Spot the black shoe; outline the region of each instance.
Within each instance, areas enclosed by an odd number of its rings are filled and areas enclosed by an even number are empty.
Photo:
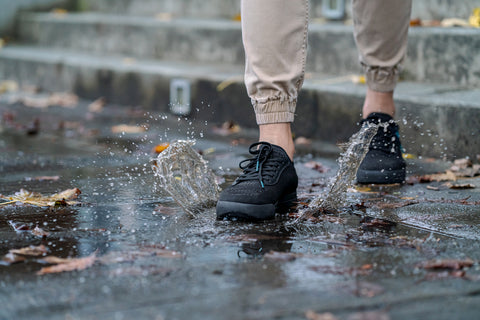
[[[380,124],[377,134],[373,138],[368,151],[357,172],[357,183],[364,184],[386,184],[401,183],[405,181],[406,171],[406,164],[402,156],[401,147],[398,130],[398,125],[394,122],[392,117],[386,114],[380,113],[372,113],[366,119],[362,120],[361,124],[370,123]]]
[[[217,219],[229,218],[243,220],[264,220],[274,218],[276,212],[283,213],[295,205],[297,200],[296,191],[298,184],[298,179],[294,165],[287,154],[281,147],[265,142],[259,142],[251,145],[248,151],[256,157],[240,162],[240,168],[243,169],[243,174],[236,179],[232,185],[227,188],[221,193],[216,209],[217,215]]]

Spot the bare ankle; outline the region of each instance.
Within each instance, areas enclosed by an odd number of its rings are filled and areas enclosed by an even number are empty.
[[[395,113],[395,107],[393,97],[393,92],[379,92],[368,89],[362,111],[363,117],[364,119],[368,117],[368,115],[374,112],[380,113],[384,113],[394,117]]]
[[[284,149],[292,161],[295,149],[292,136],[290,123],[274,123],[272,124],[265,124],[259,125],[260,136],[259,137],[259,141],[264,141],[279,146]]]

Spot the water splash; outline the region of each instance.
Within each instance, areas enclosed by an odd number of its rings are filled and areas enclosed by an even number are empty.
[[[152,167],[156,176],[158,177],[159,185],[165,191],[190,215],[195,216],[205,209],[215,206],[219,195],[219,188],[216,182],[215,176],[211,169],[207,166],[207,162],[191,147],[196,143],[193,141],[180,140],[173,143],[153,160]]]
[[[345,200],[345,195],[348,188],[352,185],[356,175],[357,170],[368,151],[369,146],[372,139],[378,131],[379,125],[368,123],[352,136],[346,145],[338,160],[339,168],[336,175],[330,183],[327,190],[325,197],[319,196],[313,199],[307,208],[299,212],[300,216],[296,221],[305,220],[311,217],[316,216],[323,212],[337,212],[340,207],[344,206]]]

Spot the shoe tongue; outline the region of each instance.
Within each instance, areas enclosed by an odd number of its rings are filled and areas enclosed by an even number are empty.
[[[375,113],[371,113],[366,119],[367,122],[379,124],[378,123],[388,122],[394,119],[389,115],[384,113],[379,113],[373,112]]]

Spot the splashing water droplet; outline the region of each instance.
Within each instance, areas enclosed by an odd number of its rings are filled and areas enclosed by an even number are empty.
[[[204,209],[215,206],[219,195],[219,190],[214,173],[207,165],[207,162],[191,147],[196,143],[193,141],[187,141],[182,140],[171,143],[169,147],[160,153],[157,158],[153,160],[152,168],[159,181],[159,186],[163,189],[188,213],[194,217]]]
[[[340,207],[344,205],[346,191],[351,185],[355,178],[357,170],[368,151],[370,143],[377,132],[380,125],[368,123],[362,127],[359,131],[352,136],[338,160],[339,168],[336,175],[327,188],[328,191],[324,198],[321,196],[314,198],[309,205],[310,206],[300,212],[300,216],[296,221],[304,220],[317,215],[324,211],[331,212],[337,212]]]

